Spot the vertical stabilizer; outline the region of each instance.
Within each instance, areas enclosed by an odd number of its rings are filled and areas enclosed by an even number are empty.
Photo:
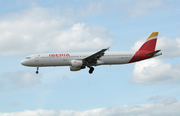
[[[140,50],[145,51],[155,51],[156,44],[158,35],[158,32],[152,32],[150,36],[149,36],[144,44],[143,44],[139,50],[142,51]]]

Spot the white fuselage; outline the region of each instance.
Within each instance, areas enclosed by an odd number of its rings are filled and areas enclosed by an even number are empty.
[[[135,62],[147,59],[161,55],[163,54],[159,52],[162,50],[155,50],[158,33],[159,32],[152,32],[150,36],[146,39],[146,42],[142,45],[138,51],[134,52],[133,51],[127,52],[105,52],[110,48],[103,49],[97,52],[91,53],[93,52],[79,53],[70,53],[64,54],[60,53],[56,54],[37,54],[28,56],[28,57],[20,63],[25,66],[37,67],[36,75],[38,72],[39,67],[58,66],[70,66],[70,70],[73,71],[77,71],[83,69],[87,67],[90,69],[89,72],[91,75],[94,70],[94,67],[92,66],[105,65],[110,65],[123,64]]]
[[[26,65],[24,66],[38,67],[55,66],[71,66],[71,61],[74,60],[81,60],[93,54],[92,52],[88,52],[86,53],[69,53],[68,55],[64,54],[37,54],[28,56],[26,59],[21,62],[21,64]],[[99,65],[100,65],[123,64],[129,63],[133,56],[134,56],[135,52],[129,51],[131,52],[127,52],[128,51],[124,52],[106,52],[97,62],[96,66]]]

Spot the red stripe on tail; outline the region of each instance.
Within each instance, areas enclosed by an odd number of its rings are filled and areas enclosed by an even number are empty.
[[[143,50],[141,51],[153,51],[151,52],[155,51],[156,44],[157,40],[157,38],[153,39],[147,41],[143,44],[139,50],[139,51]]]
[[[157,40],[157,38],[155,38],[150,40],[149,40],[144,43],[139,50],[138,50],[130,61],[129,63],[130,63],[142,60],[147,59],[153,56],[154,55],[148,56],[146,55],[149,53],[155,51],[156,44]]]

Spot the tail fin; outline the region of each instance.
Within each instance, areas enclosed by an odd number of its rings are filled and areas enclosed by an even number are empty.
[[[148,37],[146,41],[141,47],[139,50],[148,51],[153,51],[151,52],[155,51],[156,44],[157,40],[158,32],[152,32],[150,36]]]

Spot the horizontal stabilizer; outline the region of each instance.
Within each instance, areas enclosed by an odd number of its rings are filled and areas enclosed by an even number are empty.
[[[162,50],[156,50],[156,51],[146,54],[148,56],[154,55],[161,51]]]

